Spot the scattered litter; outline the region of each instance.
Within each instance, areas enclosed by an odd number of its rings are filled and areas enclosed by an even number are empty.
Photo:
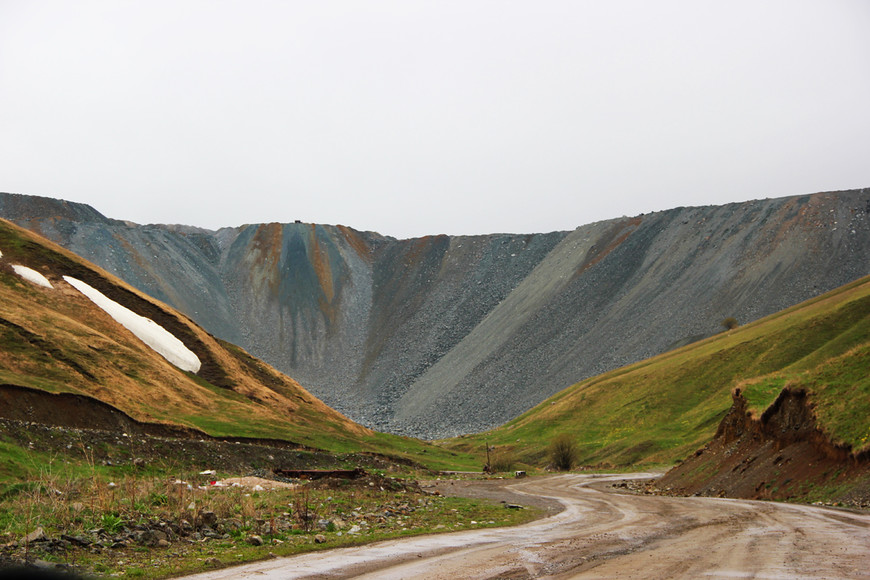
[[[246,477],[230,478],[214,482],[212,487],[245,487],[250,488],[254,491],[263,491],[279,489],[292,489],[298,487],[298,484],[275,481],[253,476]]]
[[[205,470],[200,472],[199,471],[199,475],[215,475],[217,471],[213,470]]]

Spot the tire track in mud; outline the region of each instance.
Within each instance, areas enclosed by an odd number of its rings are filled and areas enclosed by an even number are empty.
[[[870,515],[807,506],[712,498],[679,498],[616,493],[605,484],[625,478],[650,478],[653,474],[601,476],[573,474],[528,480],[507,485],[511,492],[557,499],[565,508],[555,515],[515,528],[475,530],[390,541],[272,560],[193,576],[189,579],[210,580],[256,578],[263,580],[301,578],[439,579],[544,578],[560,579],[627,578],[807,578],[870,578]]]

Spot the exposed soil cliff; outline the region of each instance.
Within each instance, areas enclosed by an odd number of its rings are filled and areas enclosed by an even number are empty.
[[[683,208],[585,225],[573,231],[523,235],[443,236],[398,240],[341,226],[305,224],[260,224],[210,231],[185,226],[139,225],[108,219],[86,205],[0,193],[0,215],[34,230],[112,272],[139,289],[187,314],[210,332],[243,348],[294,378],[327,403],[361,423],[380,429],[431,438],[485,430],[512,418],[573,383],[719,332],[726,316],[746,323],[870,274],[870,189],[693,208]]]
[[[870,455],[854,454],[850,448],[835,443],[817,427],[810,396],[804,391],[785,388],[774,402],[759,418],[748,411],[746,401],[737,388],[733,395],[733,406],[721,423],[713,440],[687,460],[671,470],[654,484],[658,489],[677,494],[745,498],[813,501],[824,492],[833,491],[834,501],[850,506],[870,508]]]

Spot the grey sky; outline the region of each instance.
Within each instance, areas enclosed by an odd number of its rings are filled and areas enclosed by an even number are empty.
[[[667,208],[870,186],[870,2],[863,0],[641,1],[412,1],[64,1],[0,0],[0,190],[51,196],[89,203],[108,216],[140,222],[184,223],[212,228],[255,222],[302,220],[346,225],[400,237],[440,233],[538,232],[572,228],[591,221]]]

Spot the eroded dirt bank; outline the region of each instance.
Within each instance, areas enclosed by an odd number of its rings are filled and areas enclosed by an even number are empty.
[[[810,501],[829,495],[831,502],[850,507],[870,508],[870,457],[854,454],[850,448],[836,445],[818,428],[812,408],[805,391],[785,389],[767,411],[758,419],[749,414],[746,401],[738,389],[734,391],[732,408],[720,424],[713,440],[703,448],[652,485],[658,490],[677,495],[695,495],[758,499]]]
[[[140,459],[150,462],[163,462],[169,459],[200,469],[220,469],[241,472],[259,470],[269,472],[276,467],[286,469],[338,469],[351,464],[366,468],[388,469],[397,462],[408,463],[400,458],[390,458],[364,453],[338,455],[283,440],[242,438],[215,438],[195,429],[163,424],[139,422],[115,408],[90,397],[67,393],[54,394],[13,385],[0,385],[0,435],[24,448],[42,452],[78,455],[86,459],[109,465],[124,465]]]
[[[565,507],[559,514],[516,528],[480,530],[406,539],[275,560],[192,576],[194,580],[324,578],[425,578],[430,579],[551,578],[642,578],[646,579],[718,577],[809,578],[866,578],[870,559],[870,515],[809,506],[711,498],[679,498],[616,493],[608,484],[626,476],[571,475],[528,479],[509,485],[512,492],[554,499]]]

